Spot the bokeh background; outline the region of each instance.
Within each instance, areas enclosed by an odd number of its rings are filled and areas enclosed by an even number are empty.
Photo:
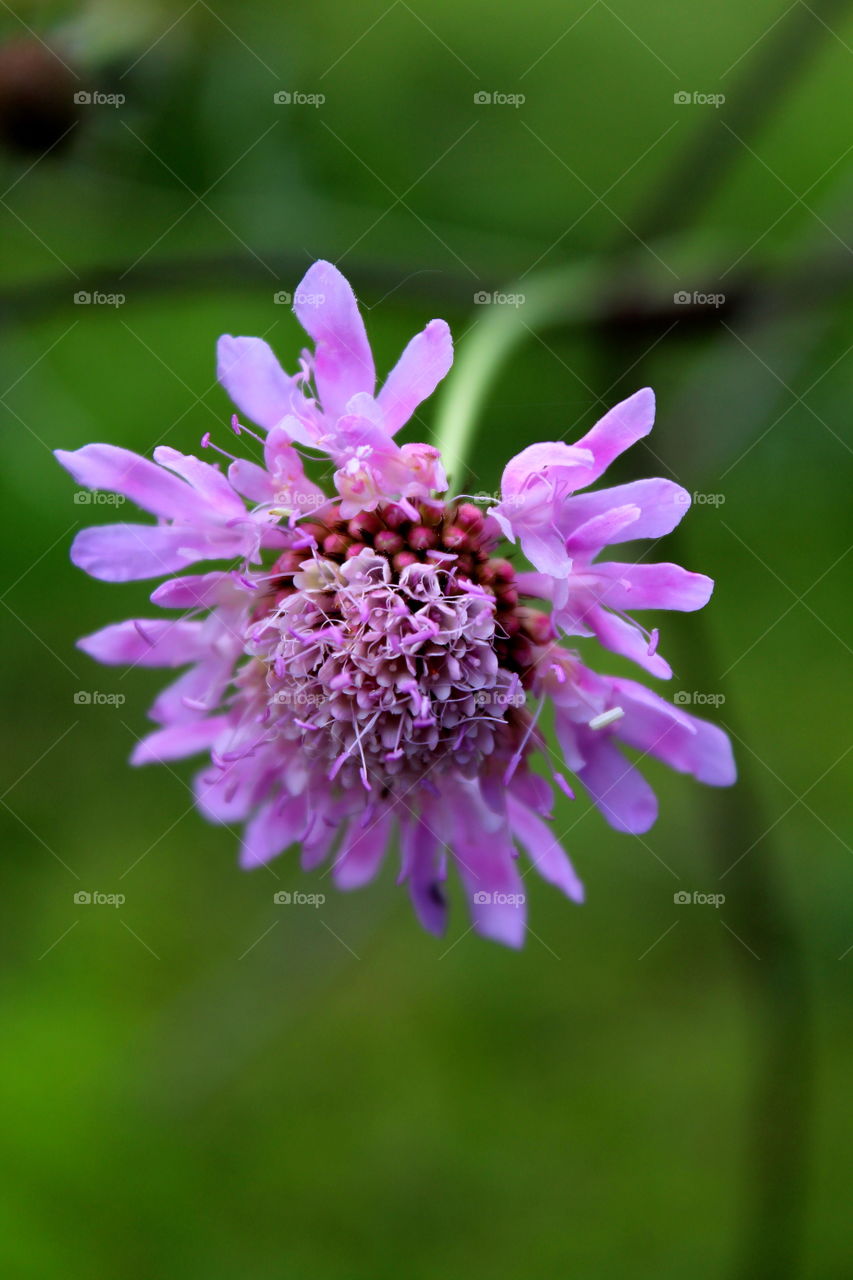
[[[14,1277],[376,1280],[577,1276],[839,1278],[850,1274],[849,1203],[853,863],[845,840],[850,791],[849,624],[852,12],[846,3],[761,0],[696,8],[654,0],[569,0],[569,4],[318,0],[309,7],[250,0],[59,5],[12,0],[0,8],[0,159],[4,742],[3,837],[2,1274]],[[392,875],[358,895],[329,895],[322,909],[276,907],[274,890],[325,887],[300,876],[292,855],[250,876],[236,869],[234,833],[209,827],[190,807],[191,765],[131,772],[126,763],[161,675],[98,668],[74,648],[75,637],[146,609],[147,586],[88,582],[67,560],[76,528],[116,516],[110,506],[84,503],[49,451],[103,439],[148,453],[160,441],[191,452],[204,431],[223,432],[231,408],[214,382],[214,342],[221,332],[264,335],[292,367],[301,339],[289,307],[276,301],[320,255],[340,264],[361,297],[381,370],[432,315],[452,322],[461,372],[472,344],[506,343],[485,395],[467,484],[492,490],[507,455],[538,439],[577,437],[610,403],[649,383],[658,393],[658,429],[622,462],[616,478],[672,474],[698,497],[688,520],[660,551],[719,582],[706,614],[660,619],[679,692],[734,734],[742,781],[726,795],[649,766],[663,805],[658,825],[642,840],[613,834],[583,800],[562,802],[556,820],[589,893],[581,909],[529,878],[531,937],[518,955],[469,934],[458,892],[446,942],[421,934]],[[419,439],[450,406],[438,394],[412,431]],[[76,904],[75,892],[124,894],[121,907]],[[725,894],[723,905],[677,904],[675,893]]]

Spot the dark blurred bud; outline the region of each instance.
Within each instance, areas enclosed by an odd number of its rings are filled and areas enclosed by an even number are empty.
[[[10,40],[0,44],[0,140],[7,149],[24,154],[41,154],[58,144],[63,147],[70,139],[69,129],[77,118],[78,108],[74,98],[77,83],[73,74],[61,60],[36,39]]]

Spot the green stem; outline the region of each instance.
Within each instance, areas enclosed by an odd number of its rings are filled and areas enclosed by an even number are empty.
[[[436,442],[448,471],[459,483],[467,466],[476,426],[485,399],[510,353],[537,330],[559,321],[569,321],[593,316],[601,306],[603,275],[601,269],[588,263],[579,263],[541,276],[508,289],[508,295],[524,296],[520,306],[488,304],[458,355],[452,376],[444,386],[436,417]]]

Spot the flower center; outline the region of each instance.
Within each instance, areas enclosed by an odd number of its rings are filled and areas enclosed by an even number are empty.
[[[314,550],[290,549],[278,559],[263,607],[250,629],[249,650],[258,660],[252,674],[270,733],[301,739],[307,759],[324,761],[330,781],[398,794],[451,761],[454,770],[473,776],[486,756],[511,757],[525,737],[530,719],[525,707],[525,691],[536,649],[552,637],[548,616],[519,606],[513,567],[492,555],[500,535],[496,525],[472,506],[430,502],[420,504],[416,521],[392,503],[346,521],[333,509],[324,521],[300,526],[316,541]]]

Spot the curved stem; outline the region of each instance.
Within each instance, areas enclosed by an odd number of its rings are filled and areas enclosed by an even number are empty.
[[[538,277],[529,284],[520,284],[507,293],[524,299],[519,306],[490,304],[478,319],[456,362],[453,374],[443,388],[436,419],[436,443],[449,470],[458,481],[466,467],[475,429],[484,401],[509,353],[528,338],[532,332],[555,322],[591,317],[601,305],[603,278],[602,270],[588,263],[579,263]]]

